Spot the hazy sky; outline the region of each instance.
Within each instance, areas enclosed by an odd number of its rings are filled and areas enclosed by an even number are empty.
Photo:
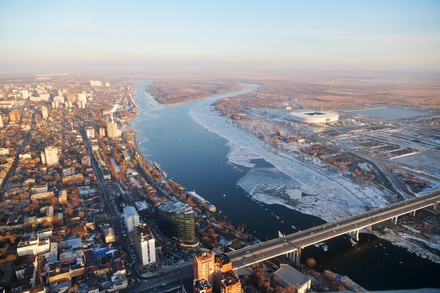
[[[382,1],[288,1],[227,1],[192,0],[180,1],[91,1],[41,1],[0,0],[0,71],[24,71],[57,72],[83,71],[136,72],[155,70],[274,70],[312,71],[325,70],[440,70],[440,1],[412,0]]]

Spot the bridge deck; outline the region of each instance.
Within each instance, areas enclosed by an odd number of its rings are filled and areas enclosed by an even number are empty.
[[[387,220],[394,219],[402,215],[410,213],[428,207],[437,205],[440,201],[440,189],[427,195],[410,199],[356,215],[338,220],[334,222],[325,224],[287,235],[283,237],[273,239],[247,247],[242,249],[227,253],[235,269],[247,266],[285,254],[298,251],[303,248],[344,234],[357,233],[362,229]]]

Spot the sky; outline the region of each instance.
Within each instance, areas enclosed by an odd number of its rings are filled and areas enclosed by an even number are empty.
[[[172,70],[193,71],[342,71],[440,71],[440,1],[413,0],[365,1],[316,0],[242,1],[238,0],[162,1],[94,1],[0,0],[0,71],[53,73],[57,72],[134,73]]]

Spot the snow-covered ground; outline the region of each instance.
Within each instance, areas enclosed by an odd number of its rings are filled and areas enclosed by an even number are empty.
[[[213,110],[212,103],[217,100],[255,91],[258,87],[257,85],[243,84],[244,88],[237,94],[231,95],[225,94],[208,98],[198,102],[190,112],[191,117],[209,131],[213,132],[226,139],[230,148],[228,158],[231,163],[252,168],[254,164],[250,160],[257,159],[263,159],[275,167],[262,170],[254,168],[237,183],[255,199],[268,204],[277,203],[306,214],[317,216],[329,222],[351,215],[357,214],[369,209],[383,206],[388,203],[385,199],[390,191],[381,190],[374,185],[359,184],[333,170],[323,169],[314,162],[301,160],[291,155],[281,152],[276,153],[267,147],[259,140],[247,132],[235,126],[223,116]],[[411,251],[440,263],[440,258],[409,241],[405,241],[407,234],[387,233],[386,238],[390,241],[404,247]],[[437,245],[435,240],[430,246]]]

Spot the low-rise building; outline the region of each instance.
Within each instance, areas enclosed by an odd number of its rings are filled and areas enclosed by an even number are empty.
[[[40,240],[38,236],[36,235],[32,235],[30,236],[24,236],[18,244],[17,249],[17,255],[19,256],[32,255],[36,255],[47,252],[50,250],[50,240],[48,239]]]
[[[116,241],[115,234],[113,228],[109,227],[110,228],[104,228],[103,230],[104,238],[106,243],[112,243]]]
[[[284,287],[291,286],[295,288],[297,293],[306,293],[311,287],[311,279],[307,277],[289,265],[285,264],[281,264],[280,268],[274,272],[274,276],[279,277],[279,283]]]

